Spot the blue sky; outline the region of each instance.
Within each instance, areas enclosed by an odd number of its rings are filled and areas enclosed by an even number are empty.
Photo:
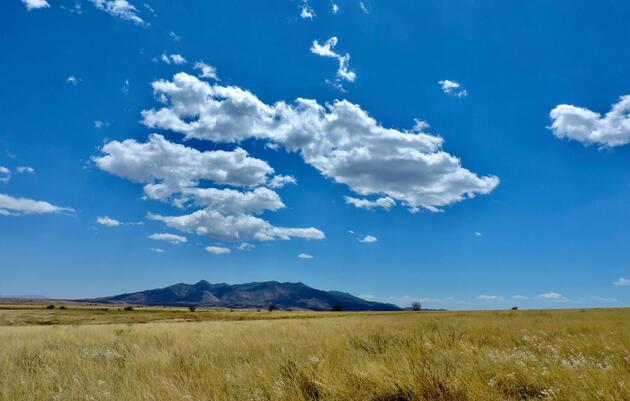
[[[367,298],[405,304],[417,299],[427,306],[453,309],[621,306],[630,305],[630,164],[630,42],[630,4],[619,1],[440,2],[310,1],[297,0],[248,2],[208,1],[11,0],[2,2],[0,17],[0,236],[0,295],[39,294],[51,297],[94,297],[205,279],[213,282],[300,281],[317,288],[344,290]]]

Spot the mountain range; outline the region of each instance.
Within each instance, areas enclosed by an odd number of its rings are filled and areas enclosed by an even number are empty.
[[[177,283],[168,287],[93,299],[83,299],[82,302],[117,303],[150,306],[188,306],[245,309],[250,308],[267,308],[270,304],[281,309],[300,309],[320,311],[326,311],[331,309],[350,311],[396,311],[402,309],[392,304],[368,301],[344,292],[318,290],[299,282],[297,283],[271,281],[240,284],[212,283],[202,280],[194,284]]]

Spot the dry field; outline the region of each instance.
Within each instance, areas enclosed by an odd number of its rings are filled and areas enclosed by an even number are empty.
[[[36,305],[26,309],[0,309],[0,400],[5,401],[80,401],[322,400],[393,401],[418,400],[564,400],[569,401],[630,400],[630,309],[591,310],[481,312],[411,312],[382,314],[347,314],[288,312],[199,311],[194,313],[168,310],[100,311],[87,308],[45,310]]]

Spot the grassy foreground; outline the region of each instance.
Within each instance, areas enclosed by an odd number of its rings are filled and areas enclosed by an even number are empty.
[[[298,318],[294,319],[184,322],[180,321],[139,324],[0,326],[0,401],[40,400],[44,401],[81,400],[85,401],[204,400],[321,400],[394,401],[417,400],[630,400],[630,309],[602,310],[416,313],[412,312],[374,315],[354,314],[318,319]]]

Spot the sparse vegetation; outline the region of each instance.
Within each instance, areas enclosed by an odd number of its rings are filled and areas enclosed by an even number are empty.
[[[382,314],[285,312],[261,315],[254,312],[214,311],[219,318],[269,316],[264,320],[234,322],[224,321],[182,322],[181,318],[204,316],[208,311],[191,312],[182,309],[155,311],[174,314],[171,323],[0,327],[0,400],[23,401],[58,400],[141,401],[157,400],[293,400],[404,401],[564,400],[569,401],[630,400],[627,377],[630,366],[630,313],[629,309],[572,311],[472,312],[426,312],[421,314],[387,313]],[[72,309],[49,311],[49,318],[75,313],[93,313],[113,319],[117,316],[149,315],[152,311],[142,309],[131,315],[123,312]],[[38,310],[24,309],[19,313],[31,313]],[[293,315],[294,319],[274,318]]]

